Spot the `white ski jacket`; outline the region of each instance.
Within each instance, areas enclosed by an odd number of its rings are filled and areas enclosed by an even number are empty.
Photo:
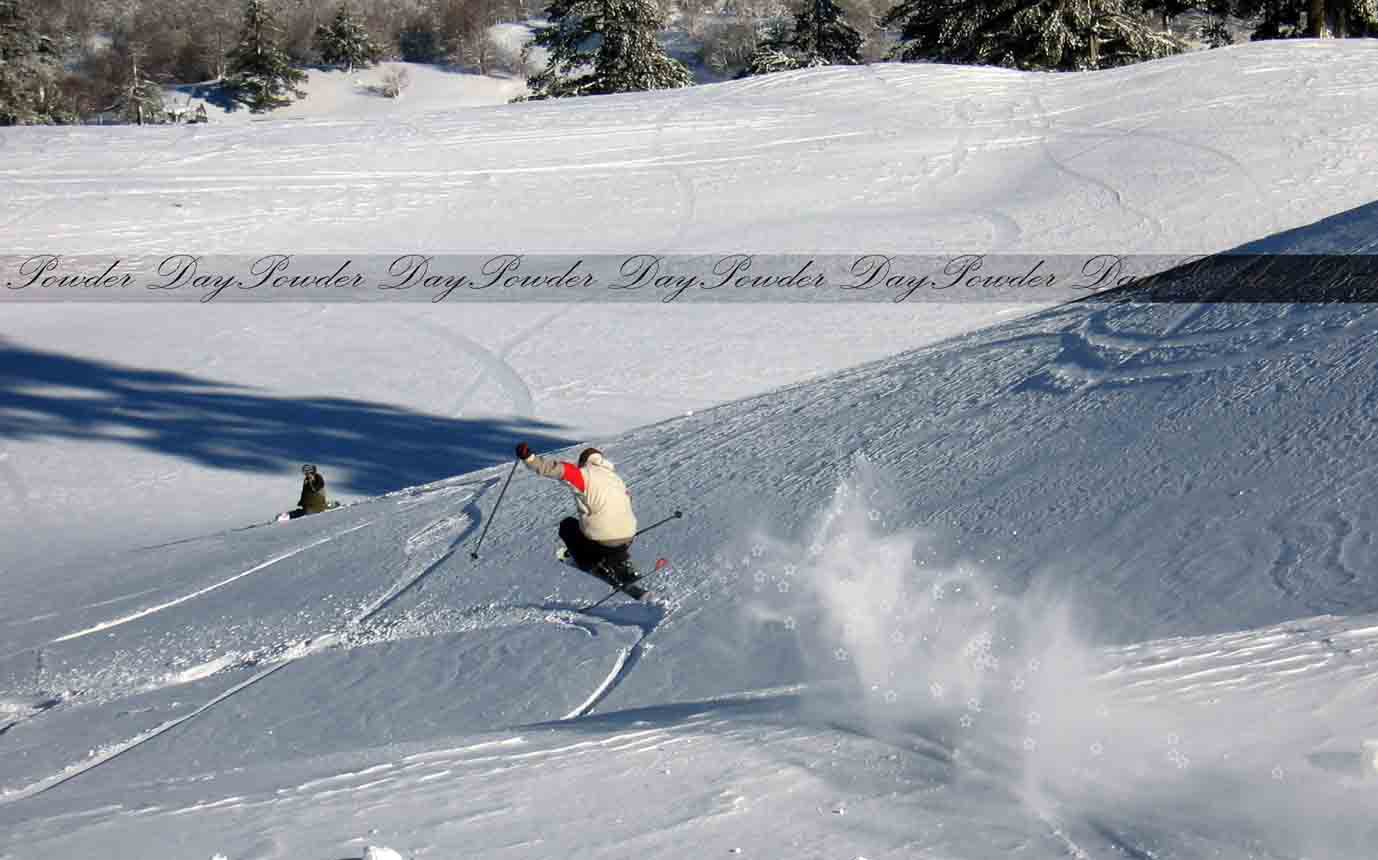
[[[637,521],[632,509],[630,494],[622,480],[613,469],[613,464],[600,454],[591,455],[583,469],[572,463],[546,459],[533,454],[522,462],[538,475],[565,482],[574,492],[581,530],[589,539],[609,545],[625,545],[631,541],[637,529]]]

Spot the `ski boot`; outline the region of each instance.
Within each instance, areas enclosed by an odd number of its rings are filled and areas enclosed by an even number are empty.
[[[625,586],[639,578],[639,573],[629,559],[620,561],[604,561],[600,565],[610,578],[618,584]]]
[[[630,561],[612,562],[604,560],[595,567],[595,575],[637,600],[643,599],[648,593],[645,589],[635,584],[640,575]]]

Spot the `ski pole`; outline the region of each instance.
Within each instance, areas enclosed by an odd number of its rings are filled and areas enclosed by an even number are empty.
[[[482,543],[488,529],[491,525],[501,504],[502,500],[520,461],[514,461],[512,468],[508,475],[492,512],[484,527],[479,539],[470,555],[471,560],[478,560],[478,550]]]
[[[644,533],[656,528],[674,519],[682,518],[683,514],[682,511],[676,510],[672,515],[661,520],[636,532],[632,537],[637,537]]]
[[[627,593],[620,587],[614,587],[610,593],[594,603],[581,608],[577,611],[586,612],[601,606],[618,593]],[[661,559],[657,563],[655,568],[652,572],[639,577],[634,581],[638,583],[653,577],[670,567],[669,563],[665,559]]]

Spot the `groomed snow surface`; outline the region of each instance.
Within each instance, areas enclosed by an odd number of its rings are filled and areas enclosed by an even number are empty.
[[[841,858],[1366,858],[1378,835],[1364,740],[1378,738],[1378,583],[1374,583],[1378,319],[1371,305],[1175,303],[615,306],[577,305],[7,305],[0,329],[0,493],[6,493],[0,628],[0,858]],[[1378,51],[1367,43],[1248,45],[1098,74],[1051,76],[933,66],[822,69],[668,93],[463,110],[405,98],[387,120],[347,114],[186,129],[48,129],[5,132],[6,236],[14,247],[56,252],[510,250],[1212,252],[1263,240],[1271,251],[1372,251]],[[642,522],[686,514],[637,542],[637,560],[673,559],[646,604],[615,599],[584,612],[603,587],[553,561],[553,525],[570,507],[560,488],[519,470],[494,517],[516,440],[553,450],[595,439],[630,482]],[[346,507],[287,524],[257,525],[294,501],[294,463],[317,461]]]

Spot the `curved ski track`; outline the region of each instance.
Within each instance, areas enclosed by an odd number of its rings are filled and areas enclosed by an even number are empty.
[[[499,481],[495,477],[474,493],[463,507],[469,522],[442,554],[416,572],[405,575],[340,629],[291,646],[266,649],[222,668],[219,672],[249,669],[268,661],[269,665],[190,712],[98,751],[95,755],[56,774],[0,796],[0,806],[39,796],[119,757],[201,715],[280,670],[309,655],[350,644],[350,638],[360,632],[404,595],[420,587],[434,572],[446,564],[476,532],[483,519],[477,501]],[[646,620],[617,620],[615,609],[583,614],[573,606],[544,605],[508,608],[543,612],[541,621],[577,627],[592,636],[597,636],[597,625],[568,619],[567,614],[579,614],[613,626],[637,626],[642,633],[632,645],[621,651],[608,676],[581,705],[560,719],[565,721],[588,715],[623,682],[640,660],[646,640],[666,616],[666,610],[657,607]],[[300,553],[375,523],[372,519],[269,560],[236,575],[183,597],[55,639],[54,643],[70,640],[123,624],[192,599]],[[58,699],[44,707],[3,726],[0,736],[21,722],[51,711],[69,699]],[[412,537],[425,536],[430,527]]]

